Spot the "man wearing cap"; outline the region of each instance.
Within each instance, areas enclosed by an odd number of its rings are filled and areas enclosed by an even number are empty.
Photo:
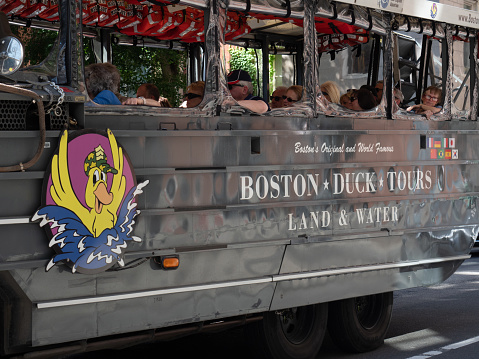
[[[257,113],[264,113],[270,109],[268,104],[260,97],[252,95],[253,91],[253,87],[252,80],[248,72],[243,70],[234,70],[228,74],[228,87],[232,96],[238,103],[238,104],[251,110]]]

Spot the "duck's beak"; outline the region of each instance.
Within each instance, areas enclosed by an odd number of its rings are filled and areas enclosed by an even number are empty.
[[[96,213],[100,214],[103,206],[103,205],[107,205],[111,203],[113,199],[113,194],[108,192],[106,185],[104,182],[100,182],[97,187],[94,191],[95,199],[95,209]]]

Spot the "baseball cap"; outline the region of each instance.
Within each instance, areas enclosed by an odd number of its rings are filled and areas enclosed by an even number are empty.
[[[228,80],[228,84],[235,84],[239,82],[239,81],[243,81],[252,82],[252,80],[248,72],[243,70],[235,70],[231,72],[227,75]]]
[[[117,170],[109,165],[103,148],[100,145],[88,154],[85,160],[84,165],[84,172],[88,177],[90,169],[96,167],[106,174],[109,173],[117,174],[118,172]]]

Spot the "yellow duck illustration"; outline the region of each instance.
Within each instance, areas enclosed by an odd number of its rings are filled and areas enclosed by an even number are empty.
[[[88,180],[85,191],[85,202],[89,208],[85,208],[78,199],[72,188],[68,167],[68,133],[65,129],[60,141],[59,153],[53,157],[51,174],[52,182],[50,189],[52,199],[57,205],[68,209],[75,213],[85,226],[96,238],[106,229],[112,228],[117,220],[117,212],[124,196],[126,183],[126,179],[123,175],[123,149],[118,147],[116,140],[111,131],[107,130],[110,145],[112,153],[113,167],[108,164],[103,148],[99,146],[89,153],[84,163],[84,170]],[[113,178],[110,190],[108,192],[107,173],[113,173]]]

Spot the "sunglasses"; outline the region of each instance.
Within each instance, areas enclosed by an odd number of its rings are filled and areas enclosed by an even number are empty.
[[[233,87],[243,87],[243,85],[237,84],[228,84],[228,89],[231,90],[232,90]]]
[[[423,95],[424,98],[428,100],[430,100],[437,101],[438,99],[438,97],[434,97],[429,95]]]
[[[279,101],[287,98],[286,97],[285,95],[281,96],[270,96],[270,100]]]
[[[288,97],[285,99],[289,102],[296,102],[299,100],[293,100],[292,98]]]
[[[190,100],[196,98],[202,97],[202,96],[197,94],[191,93],[187,93],[186,95],[185,93],[185,98],[188,98]]]
[[[325,97],[329,97],[329,94],[326,92],[322,92],[322,93]]]
[[[350,97],[350,102],[352,102],[358,99],[355,97]]]

